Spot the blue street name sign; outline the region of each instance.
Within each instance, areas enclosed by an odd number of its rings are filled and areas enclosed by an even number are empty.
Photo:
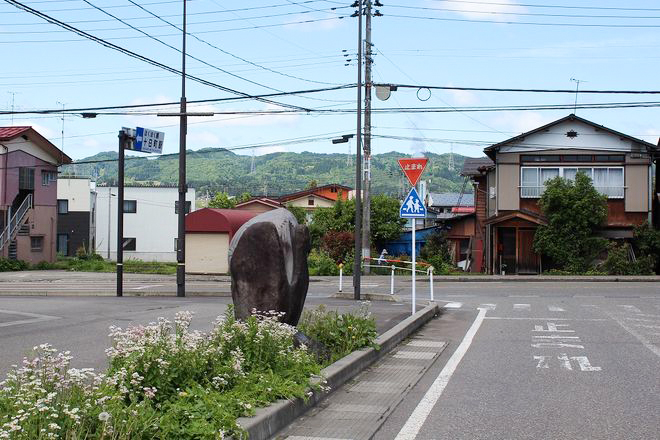
[[[149,153],[156,153],[161,154],[164,140],[164,132],[157,131],[140,127],[136,127],[135,134],[134,150]]]
[[[410,191],[404,200],[400,208],[400,218],[425,218],[426,214],[426,209],[415,188],[416,187],[412,187]]]

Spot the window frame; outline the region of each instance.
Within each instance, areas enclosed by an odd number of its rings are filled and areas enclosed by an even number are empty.
[[[33,236],[30,236],[30,248],[31,252],[43,252],[44,242],[44,236],[42,235],[37,235]],[[33,240],[38,240],[38,246],[35,246],[35,241]]]
[[[544,167],[522,166],[520,168],[519,192],[520,198],[540,198],[544,192],[545,186],[541,179],[543,169],[559,169],[559,177],[574,180],[566,177],[565,176],[565,170],[576,170],[575,176],[580,172],[586,173],[588,171],[588,175],[594,184],[594,178],[595,170],[607,170],[607,180],[610,184],[610,170],[621,170],[621,186],[594,186],[598,192],[608,197],[608,199],[625,199],[625,166],[594,166],[588,167],[576,165],[570,166],[550,166]],[[536,169],[536,185],[523,185],[524,181],[523,178],[524,170]]]
[[[68,204],[69,200],[67,199],[57,199],[57,214],[60,215],[65,215],[69,213]],[[60,209],[60,205],[62,204],[66,204],[66,208],[64,211]]]
[[[132,199],[126,200],[126,198],[123,202],[123,212],[124,214],[137,213],[137,200]],[[129,207],[131,203],[133,207],[132,211],[130,208],[127,211],[127,204],[130,204],[128,205]]]
[[[42,186],[49,186],[51,182],[56,182],[57,180],[57,172],[49,170],[43,170],[42,168],[41,172],[42,182]]]

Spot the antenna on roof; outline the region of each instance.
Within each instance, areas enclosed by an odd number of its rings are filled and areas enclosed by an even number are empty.
[[[578,98],[579,86],[581,82],[588,82],[586,81],[574,78],[570,78],[570,81],[576,82],[576,88],[574,106],[574,115],[576,114],[577,100]]]
[[[64,150],[64,122],[65,120],[64,115],[65,117],[64,111],[66,103],[61,102],[57,100],[57,104],[62,106],[62,110],[61,119],[62,123],[61,136],[61,143],[60,148],[63,153]]]

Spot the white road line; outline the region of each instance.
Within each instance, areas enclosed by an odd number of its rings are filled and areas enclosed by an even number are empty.
[[[647,348],[651,351],[657,356],[660,357],[660,348],[652,343],[643,335],[639,333],[628,325],[625,322],[614,315],[606,312],[610,318],[616,322],[625,330],[633,336],[643,344]]]
[[[557,328],[560,327],[568,327],[568,324],[556,324],[552,322],[547,322],[547,330],[541,325],[535,325],[533,332],[541,332],[564,333],[574,333],[574,330],[562,329]]]
[[[514,310],[522,311],[523,310],[529,311],[531,309],[531,305],[529,304],[514,304],[513,307]]]
[[[452,355],[443,369],[430,387],[405,424],[397,435],[395,440],[414,440],[446,387],[450,379],[457,367],[469,348],[474,338],[484,319],[487,310],[479,307],[479,312],[476,318],[460,344]]]
[[[638,313],[642,313],[642,311],[638,308],[636,306],[630,305],[619,305],[619,307],[624,308],[626,311]]]
[[[552,348],[575,348],[584,349],[584,346],[577,344],[570,344],[559,342],[554,342],[550,343],[549,341],[548,343],[542,342],[544,343],[539,343],[531,344],[532,347],[535,348],[551,347]]]
[[[452,302],[445,304],[443,308],[450,309],[460,309],[463,305],[463,303],[457,302]]]
[[[495,310],[497,306],[496,304],[481,304],[479,307],[483,308],[487,310]]]
[[[558,358],[561,363],[561,367],[567,370],[572,370],[572,366],[571,366],[569,357],[565,354],[561,354],[563,355],[558,356]]]
[[[656,325],[640,324],[633,324],[637,327],[653,329],[660,329],[660,325]]]
[[[537,298],[540,296],[538,295],[508,295],[508,297],[515,298]]]
[[[547,369],[549,368],[548,359],[551,357],[543,355],[539,356],[533,355],[533,359],[538,361],[536,369],[537,368],[543,368]]]
[[[164,285],[160,285],[160,284],[158,285],[150,285],[135,287],[129,289],[132,290],[140,290],[152,288],[158,287],[162,287]]]
[[[548,306],[549,311],[554,312],[565,312],[565,309],[562,308],[557,306]]]
[[[579,337],[577,336],[572,336],[552,335],[533,335],[532,338],[543,339],[562,339],[560,340],[569,339],[579,339]]]
[[[17,325],[34,323],[53,320],[62,318],[56,316],[44,315],[32,313],[0,309],[0,313],[3,313],[28,317],[32,319],[17,320],[8,322],[0,323],[0,327],[7,327]]]
[[[545,321],[577,321],[581,322],[602,321],[607,321],[607,318],[584,318],[584,319],[549,317],[541,317],[537,318],[531,317],[486,317],[485,320],[522,320]]]

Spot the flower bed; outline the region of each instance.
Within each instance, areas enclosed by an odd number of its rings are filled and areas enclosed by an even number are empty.
[[[276,313],[256,314],[243,322],[235,321],[231,306],[224,317],[215,321],[211,331],[207,333],[189,330],[192,312],[178,312],[173,323],[163,318],[149,325],[126,328],[110,327],[112,347],[106,350],[111,365],[105,374],[97,374],[91,369],[69,369],[71,358],[68,352],[59,353],[47,343],[34,348],[36,357],[24,360],[21,367],[15,367],[0,384],[0,439],[118,439],[220,439],[225,437],[244,438],[245,434],[236,423],[237,417],[253,415],[255,407],[264,406],[278,399],[304,398],[312,385],[312,379],[319,374],[321,367],[304,345],[296,347],[294,343],[295,328],[278,322]],[[364,319],[373,321],[372,317],[357,314]],[[362,328],[368,324],[355,324],[354,328]],[[335,347],[329,346],[331,353],[336,353]],[[366,345],[374,344],[366,338]]]

